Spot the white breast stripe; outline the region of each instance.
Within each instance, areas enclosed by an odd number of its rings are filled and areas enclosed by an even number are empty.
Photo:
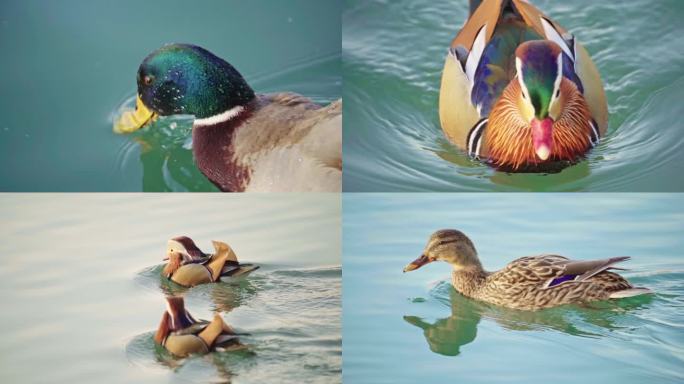
[[[477,142],[477,146],[475,154],[475,155],[478,159],[480,155],[481,146],[482,142],[482,136],[479,136]]]
[[[468,141],[467,146],[468,154],[475,157],[479,156],[481,147],[482,137],[482,132],[488,121],[488,119],[483,119],[475,125],[471,130],[468,135]]]
[[[548,20],[543,17],[540,17],[543,28],[547,39],[548,39],[558,44],[561,48],[571,59],[574,64],[575,58],[572,52],[566,42],[558,32]]]
[[[530,99],[528,90],[524,82],[522,68],[522,62],[519,57],[516,57],[515,62],[516,67],[517,79],[520,85],[521,89],[525,96],[528,100]]]
[[[590,135],[590,141],[593,147],[597,145],[599,143],[600,139],[599,133],[597,128],[592,118],[589,121],[590,127],[592,131],[592,135]]]
[[[470,89],[472,90],[475,73],[479,64],[482,55],[485,47],[486,29],[486,25],[483,25],[478,32],[475,39],[472,47],[467,58],[465,68],[467,78],[470,80]]]
[[[245,108],[241,106],[236,106],[220,114],[201,119],[195,119],[193,125],[198,127],[216,125],[216,124],[230,120],[240,114]]]

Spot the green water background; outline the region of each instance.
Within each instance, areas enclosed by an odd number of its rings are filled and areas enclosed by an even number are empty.
[[[178,129],[170,130],[173,119],[164,120],[142,133],[132,136],[119,136],[112,133],[112,120],[120,106],[129,106],[136,89],[135,79],[138,66],[147,54],[165,44],[175,42],[193,43],[204,47],[232,63],[258,92],[294,91],[307,96],[320,103],[326,103],[341,97],[341,2],[336,0],[248,1],[103,1],[66,0],[62,1],[0,1],[0,191],[216,191],[194,166],[189,143],[190,122],[186,119],[177,122]]]
[[[345,160],[344,191],[408,191],[684,191],[684,125],[682,118],[684,109],[684,24],[684,2],[677,0],[633,0],[624,2],[583,0],[564,1],[536,0],[530,1],[571,32],[588,50],[602,75],[607,95],[610,116],[608,134],[584,161],[557,174],[506,174],[469,159],[445,139],[440,127],[438,113],[438,96],[442,68],[448,45],[467,18],[468,0],[406,0],[392,1],[370,0],[350,0],[345,2],[343,18],[343,64],[345,111],[344,154]]]
[[[320,194],[265,196],[199,194],[1,194],[0,219],[3,225],[0,243],[0,383],[250,383],[283,382],[340,383],[341,377],[341,279],[340,198],[334,194]],[[238,331],[251,334],[240,339],[249,346],[248,351],[219,353],[177,360],[156,351],[152,339],[165,308],[165,294],[183,294],[188,311],[199,319],[211,319],[215,310]],[[257,263],[261,267],[246,278],[184,289],[159,277],[167,240],[177,235],[189,235],[205,253],[211,251],[211,239],[228,242],[241,262]]]
[[[684,197],[678,194],[505,194],[494,197],[481,194],[369,194],[345,194],[343,201],[343,382],[355,383],[490,383],[494,382],[545,383],[675,383],[684,381],[684,253]],[[537,312],[517,311],[484,304],[463,297],[451,288],[448,263],[435,262],[408,273],[402,273],[402,268],[421,254],[431,233],[442,228],[459,228],[473,241],[485,270],[496,271],[518,257],[551,253],[578,259],[599,259],[614,256],[632,256],[632,260],[620,265],[628,270],[619,272],[635,285],[651,288],[656,294],[583,307],[567,306]]]

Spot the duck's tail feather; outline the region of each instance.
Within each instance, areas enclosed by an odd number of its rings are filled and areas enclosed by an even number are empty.
[[[583,281],[588,279],[605,270],[615,268],[613,265],[631,259],[627,256],[620,257],[615,257],[607,259],[582,261],[570,261],[565,266],[564,275],[579,275],[573,281]]]
[[[624,298],[637,296],[645,294],[651,294],[655,292],[647,288],[643,287],[635,287],[633,288],[627,289],[614,292],[609,295],[609,298],[614,299]]]
[[[251,264],[241,264],[239,267],[232,270],[228,273],[223,275],[224,276],[237,277],[241,276],[245,276],[256,270],[260,268],[260,266]]]

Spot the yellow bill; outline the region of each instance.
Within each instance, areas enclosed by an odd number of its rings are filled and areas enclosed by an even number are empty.
[[[131,133],[143,127],[150,122],[155,121],[158,115],[146,107],[138,94],[136,101],[136,109],[133,111],[126,111],[121,116],[114,124],[113,129],[114,132],[120,134],[126,134]]]

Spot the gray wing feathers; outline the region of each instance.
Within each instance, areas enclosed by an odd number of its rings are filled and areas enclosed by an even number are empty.
[[[622,257],[615,257],[607,259],[583,261],[570,261],[566,263],[562,275],[580,275],[574,281],[581,281],[586,280],[599,273],[609,269],[622,269],[614,267],[614,264],[629,260],[631,257],[624,256]]]

